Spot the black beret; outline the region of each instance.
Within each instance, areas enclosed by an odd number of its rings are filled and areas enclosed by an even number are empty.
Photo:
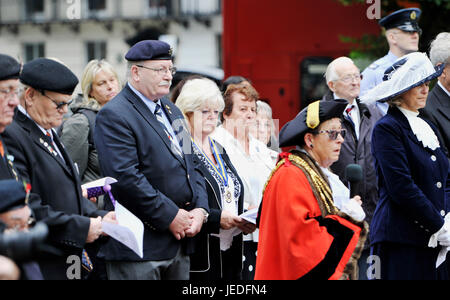
[[[380,26],[384,27],[387,30],[393,28],[398,28],[404,31],[411,32],[422,32],[418,24],[418,20],[421,14],[421,10],[418,8],[407,8],[405,9],[401,9],[394,12],[383,18],[379,21]]]
[[[25,203],[26,193],[23,184],[20,183],[13,179],[7,180],[0,180],[0,213],[4,213],[13,209],[22,207],[26,205]]]
[[[280,132],[279,137],[280,147],[299,146],[303,144],[303,139],[308,130],[316,128],[322,123],[333,118],[340,118],[348,104],[347,100],[341,99],[336,99],[334,100],[323,100],[314,102],[310,104],[299,113],[295,118],[284,125]]]
[[[16,60],[12,57],[8,55],[0,54],[0,80],[18,79],[19,77],[20,70],[21,66],[17,60]]]
[[[159,60],[172,60],[172,49],[169,44],[165,42],[157,40],[144,40],[137,43],[131,47],[125,56],[126,60],[131,61]]]
[[[20,77],[21,82],[37,90],[50,91],[68,95],[72,95],[73,92],[78,83],[78,80],[74,73],[68,68],[62,64],[52,59],[42,58],[38,58],[24,64]]]

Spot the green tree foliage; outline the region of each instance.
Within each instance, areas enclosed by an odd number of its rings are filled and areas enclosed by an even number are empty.
[[[421,8],[422,12],[418,25],[422,28],[423,32],[420,38],[419,51],[428,53],[430,44],[437,34],[444,31],[450,32],[450,0],[429,0],[407,1],[393,1],[381,0],[381,18],[394,11],[405,7],[400,5],[403,3],[409,3],[414,6]],[[368,34],[358,37],[341,36],[341,40],[347,43],[351,43],[353,49],[349,55],[352,58],[358,60],[366,60],[370,61],[385,55],[389,49],[383,33],[379,35],[372,35]],[[359,0],[335,0],[346,6],[356,4],[366,4],[368,8],[375,1]],[[377,20],[372,21],[377,22]]]

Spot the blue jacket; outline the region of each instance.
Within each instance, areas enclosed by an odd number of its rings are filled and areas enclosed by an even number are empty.
[[[190,238],[185,238],[180,241],[176,240],[168,228],[180,208],[191,210],[198,207],[209,209],[204,179],[201,175],[197,165],[193,160],[192,147],[189,133],[185,130],[177,137],[184,141],[185,153],[183,158],[176,154],[171,147],[171,141],[163,128],[154,115],[145,104],[127,85],[119,94],[105,105],[97,114],[94,138],[98,153],[100,166],[104,176],[110,176],[115,178],[119,181],[111,186],[115,199],[128,209],[143,221],[145,230],[144,235],[144,260],[166,260],[175,257],[179,248],[184,244],[187,255],[192,249],[193,244]],[[126,247],[112,239],[101,250],[101,254],[108,260],[139,261],[139,257]],[[174,104],[165,99],[161,99],[161,105],[173,126],[175,120],[184,120],[182,113]],[[112,210],[110,201],[106,202]]]
[[[441,147],[434,150],[425,147],[418,140],[412,131],[407,119],[397,107],[390,107],[388,112],[376,125],[373,131],[372,142],[372,152],[374,157],[380,196],[371,224],[370,237],[372,244],[380,242],[391,242],[426,247],[431,236],[444,225],[444,217],[450,210],[449,163]],[[435,132],[435,127],[428,122]]]

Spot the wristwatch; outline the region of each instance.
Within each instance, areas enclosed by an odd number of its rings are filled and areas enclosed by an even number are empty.
[[[206,210],[207,209],[201,208],[200,208],[204,215],[204,220],[203,222],[204,224],[207,223],[209,214]]]

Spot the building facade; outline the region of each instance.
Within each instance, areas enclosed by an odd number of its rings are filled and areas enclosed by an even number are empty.
[[[221,0],[0,0],[0,53],[4,53],[26,62],[38,57],[50,57],[60,59],[80,77],[85,65],[92,59],[106,59],[115,67],[123,80],[126,72],[126,63],[124,56],[130,46],[142,39],[158,39],[166,41],[174,48],[176,66],[187,66],[221,68],[221,41],[222,29]]]

